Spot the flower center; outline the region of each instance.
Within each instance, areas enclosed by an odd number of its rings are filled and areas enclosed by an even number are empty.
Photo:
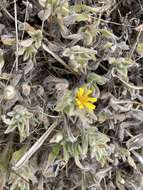
[[[87,101],[88,97],[84,95],[78,97],[80,102],[83,104],[88,102]]]

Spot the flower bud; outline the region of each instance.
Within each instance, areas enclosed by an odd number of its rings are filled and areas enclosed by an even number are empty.
[[[16,95],[16,91],[14,87],[9,85],[6,87],[5,86],[4,93],[4,98],[5,100],[9,100],[13,99]]]

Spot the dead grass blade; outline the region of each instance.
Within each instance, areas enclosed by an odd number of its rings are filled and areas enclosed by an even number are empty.
[[[47,138],[53,130],[57,126],[58,122],[54,122],[48,129],[38,140],[23,156],[22,157],[12,168],[12,169],[16,171],[17,170],[24,166],[32,156],[42,145]]]

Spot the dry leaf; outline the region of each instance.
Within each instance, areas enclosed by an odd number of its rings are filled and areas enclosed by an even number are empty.
[[[35,31],[35,28],[31,26],[31,25],[26,22],[22,23],[20,23],[19,26],[19,30],[30,32],[28,31],[33,32]]]
[[[140,149],[143,145],[143,134],[142,133],[140,134],[135,136],[128,140],[126,144],[129,150],[133,150]]]
[[[39,0],[39,4],[43,7],[45,7],[48,1],[46,0]]]
[[[13,37],[9,35],[2,35],[1,38],[2,43],[5,45],[11,45],[9,46],[14,45],[15,45],[16,41],[17,40]]]
[[[46,7],[46,10],[41,10],[38,14],[39,18],[42,20],[47,20],[50,16],[52,12],[52,7],[50,5]]]
[[[140,25],[135,28],[136,31],[141,32],[143,31],[143,24]]]
[[[20,43],[20,45],[24,47],[29,47],[31,44],[32,46],[33,40],[32,38],[28,38],[30,39],[22,40]]]
[[[31,88],[28,84],[24,83],[22,86],[22,93],[26,96],[28,96],[30,94]]]

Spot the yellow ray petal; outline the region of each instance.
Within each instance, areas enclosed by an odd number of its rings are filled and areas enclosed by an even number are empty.
[[[87,96],[93,93],[94,92],[90,89],[88,90],[87,91],[85,94]]]
[[[85,103],[85,106],[90,110],[94,110],[96,106],[91,103]]]
[[[97,98],[88,97],[87,100],[88,101],[93,102],[97,102]]]
[[[84,93],[84,88],[82,88],[80,87],[77,93],[77,96],[82,96]]]

